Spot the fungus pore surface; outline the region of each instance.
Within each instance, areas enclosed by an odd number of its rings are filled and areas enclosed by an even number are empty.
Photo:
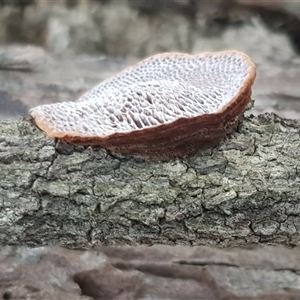
[[[192,55],[177,53],[167,53],[155,55],[144,60],[132,67],[126,69],[115,76],[101,83],[85,94],[77,101],[42,105],[31,109],[30,113],[38,127],[45,131],[49,137],[62,139],[68,142],[89,145],[100,145],[114,152],[144,155],[149,157],[166,159],[171,158],[188,156],[195,153],[199,150],[217,145],[226,134],[236,127],[238,121],[251,102],[251,88],[255,78],[256,70],[255,66],[246,54],[236,51],[226,51]]]

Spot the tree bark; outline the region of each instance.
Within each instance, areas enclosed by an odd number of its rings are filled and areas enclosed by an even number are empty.
[[[217,148],[204,152],[188,159],[163,162],[110,154],[100,148],[69,145],[62,142],[49,139],[28,119],[0,122],[0,197],[1,201],[0,222],[0,244],[5,245],[62,245],[76,248],[106,245],[170,244],[236,246],[251,243],[262,243],[283,244],[291,246],[300,244],[300,177],[300,143],[299,138],[300,120],[284,120],[273,114],[266,114],[258,117],[245,118],[236,131]]]

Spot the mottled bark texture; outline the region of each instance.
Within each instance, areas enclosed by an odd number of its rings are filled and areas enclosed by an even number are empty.
[[[279,246],[249,247],[225,249],[219,249],[215,247],[197,246],[193,247],[185,246],[175,246],[156,245],[151,247],[144,246],[134,247],[127,246],[119,247],[101,247],[95,251],[78,251],[57,247],[42,247],[38,248],[16,247],[1,247],[0,252],[0,291],[1,299],[19,300],[23,299],[38,300],[146,300],[152,299],[167,300],[300,300],[299,284],[300,280],[300,254],[299,247],[289,249]]]
[[[48,138],[28,118],[17,121],[0,121],[0,197],[1,201],[0,222],[0,244],[7,244],[36,246],[41,245],[66,245],[70,247],[90,247],[99,245],[142,244],[175,244],[233,246],[249,243],[268,243],[292,245],[300,245],[300,177],[300,142],[299,138],[300,120],[284,120],[271,113],[257,117],[245,118],[236,131],[218,148],[210,150],[188,159],[165,162],[157,162],[111,155],[103,149],[68,145]]]

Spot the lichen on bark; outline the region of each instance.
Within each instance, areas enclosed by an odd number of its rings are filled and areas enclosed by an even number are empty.
[[[300,121],[282,119],[272,114],[245,118],[236,131],[217,148],[203,152],[191,158],[164,162],[126,157],[111,154],[100,148],[76,146],[49,139],[32,123],[31,119],[22,119],[18,121],[0,121],[0,197],[1,201],[0,222],[0,244],[26,244],[32,246],[53,244],[74,247],[91,247],[96,245],[119,244],[179,244],[233,246],[254,242],[299,245],[300,183],[299,143]]]

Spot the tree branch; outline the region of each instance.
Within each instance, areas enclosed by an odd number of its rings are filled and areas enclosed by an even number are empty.
[[[250,243],[268,243],[294,245],[299,245],[300,213],[300,165],[299,161],[300,147],[300,120],[284,120],[271,113],[257,117],[245,118],[237,130],[219,148],[201,153],[189,159],[164,162],[158,162],[112,155],[103,149],[70,145],[49,139],[28,119],[0,122],[0,197],[1,201],[0,222],[0,244],[10,244],[35,246],[40,245],[66,245],[70,247],[91,247],[95,245],[122,244],[178,244],[234,246]]]

